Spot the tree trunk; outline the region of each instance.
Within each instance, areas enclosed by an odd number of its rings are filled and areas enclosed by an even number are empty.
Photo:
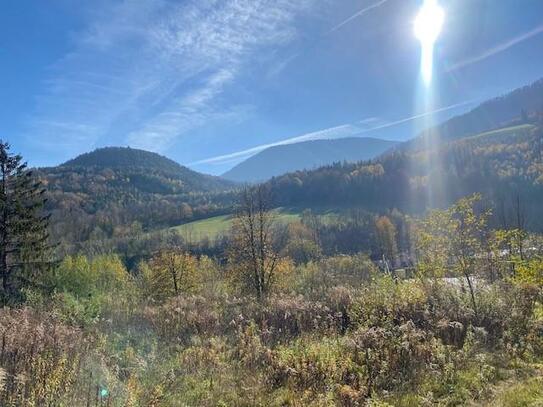
[[[2,217],[0,221],[1,244],[0,253],[0,273],[2,280],[3,301],[9,296],[8,265],[7,256],[8,258],[7,245],[8,239],[7,232],[8,228],[7,221],[8,223],[7,198],[7,189],[6,170],[5,165],[2,164],[1,168],[2,182],[2,197],[3,201]]]
[[[464,273],[465,277],[467,281],[470,292],[471,299],[475,314],[475,315],[478,320],[478,311],[475,296],[474,289],[472,284],[471,279],[468,273]]]
[[[0,251],[0,272],[2,280],[2,290],[4,299],[8,298],[9,292],[8,269],[7,258],[7,254],[5,250]]]

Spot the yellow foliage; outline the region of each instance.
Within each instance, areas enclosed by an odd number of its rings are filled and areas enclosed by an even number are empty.
[[[538,257],[525,261],[519,261],[515,268],[515,273],[513,279],[514,282],[518,284],[525,284],[534,285],[540,288],[543,288],[543,258]]]
[[[151,299],[160,301],[171,296],[181,293],[193,292],[197,285],[197,274],[198,262],[195,257],[185,252],[170,250],[165,250],[158,253],[147,263],[140,264],[140,271],[142,279],[143,290]]]

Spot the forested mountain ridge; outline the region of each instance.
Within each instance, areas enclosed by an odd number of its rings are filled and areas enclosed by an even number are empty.
[[[424,132],[417,137],[398,146],[398,149],[424,149],[427,145],[441,141],[446,142],[511,125],[523,124],[527,122],[539,112],[543,111],[543,78],[531,84],[517,89],[504,95],[488,100],[466,113],[452,118]]]
[[[275,176],[280,176],[290,172],[315,169],[338,162],[353,162],[373,159],[384,153],[393,151],[416,150],[426,149],[430,145],[449,142],[499,128],[525,123],[535,116],[537,112],[543,111],[543,78],[531,84],[515,90],[507,94],[485,101],[467,113],[454,117],[439,125],[404,143],[399,143],[371,138],[352,137],[334,140],[317,140],[270,147],[242,162],[223,174],[224,178],[242,182],[252,182],[263,181]]]
[[[315,140],[276,146],[268,148],[242,162],[223,174],[224,178],[240,182],[250,182],[263,181],[275,176],[281,175],[289,172],[306,169],[312,169],[337,162],[354,162],[374,158],[397,144],[398,142],[366,137],[350,137],[341,139]]]
[[[47,209],[51,211],[53,220],[51,229],[53,236],[63,240],[82,241],[92,238],[112,237],[165,226],[177,225],[186,221],[221,213],[232,205],[235,185],[229,181],[195,172],[155,153],[129,148],[108,147],[84,154],[57,167],[37,169],[37,174],[46,186],[48,191]]]
[[[274,178],[268,182],[278,206],[331,206],[335,205],[354,206],[378,212],[388,209],[396,208],[406,212],[420,212],[430,207],[443,207],[468,194],[480,192],[493,199],[494,203],[505,198],[509,200],[521,195],[530,203],[533,215],[537,212],[536,203],[542,201],[543,167],[541,156],[543,109],[543,79],[534,83],[483,103],[466,114],[455,117],[411,140],[396,146],[375,159],[356,163],[338,163],[309,171],[297,171]],[[543,223],[533,216],[538,228],[543,228]]]
[[[168,158],[152,152],[128,147],[104,147],[81,155],[61,165],[60,167],[67,168],[119,169],[141,169],[161,173],[182,182],[186,188],[203,191],[218,190],[224,189],[232,186],[232,183],[218,177],[199,173],[181,165],[174,161]]]
[[[396,151],[371,161],[355,163],[340,163],[310,171],[300,171],[274,178],[268,182],[278,206],[346,205],[355,206],[378,212],[394,208],[407,212],[420,212],[430,207],[444,207],[463,196],[480,192],[497,203],[506,199],[505,206],[511,206],[511,200],[519,196],[524,201],[525,211],[532,214],[533,227],[543,228],[536,214],[543,199],[543,161],[542,154],[543,132],[543,117],[540,113],[533,125],[517,126],[440,144],[431,150]]]

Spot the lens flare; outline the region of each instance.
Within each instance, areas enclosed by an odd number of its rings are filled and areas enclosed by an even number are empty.
[[[421,71],[424,82],[428,85],[432,81],[434,45],[441,32],[445,16],[443,9],[439,5],[437,0],[425,0],[414,22],[414,33],[416,38],[420,41],[422,50],[421,59]]]

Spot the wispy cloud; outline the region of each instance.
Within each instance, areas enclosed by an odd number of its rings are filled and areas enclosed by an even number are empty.
[[[164,0],[123,0],[93,10],[87,28],[74,36],[73,50],[54,65],[40,95],[36,97],[36,109],[29,118],[28,138],[38,145],[53,139],[67,150],[86,150],[101,142],[123,143],[156,151],[164,151],[175,142],[200,126],[247,110],[236,106],[228,105],[220,98],[247,70],[256,54],[288,44],[297,36],[294,21],[298,16],[310,10],[315,0],[204,0],[177,3]]]
[[[300,57],[303,53],[307,53],[318,46],[321,40],[354,20],[387,3],[390,0],[380,0],[375,3],[366,7],[347,18],[327,31],[319,38],[315,39],[313,44],[307,46],[303,52],[297,52],[292,54],[283,60],[281,61],[274,62],[269,70],[266,77],[270,78],[282,72],[287,66]]]
[[[432,115],[456,109],[476,103],[476,100],[470,100],[447,106],[390,122],[385,122],[378,118],[373,117],[359,121],[355,124],[346,124],[330,128],[317,131],[271,143],[259,145],[251,148],[223,155],[213,157],[186,164],[192,166],[207,164],[222,165],[241,161],[268,148],[281,145],[286,145],[310,140],[331,139],[353,136],[359,136],[379,130],[393,127],[422,118]]]
[[[542,33],[543,33],[543,24],[529,31],[495,46],[485,51],[478,55],[465,59],[454,64],[447,69],[448,72],[451,72],[479,62],[505,51],[512,47],[533,37]]]
[[[343,21],[332,28],[326,34],[330,34],[338,30],[353,20],[366,14],[372,10],[380,7],[389,1],[387,0],[381,0],[377,2],[360,10]]]

